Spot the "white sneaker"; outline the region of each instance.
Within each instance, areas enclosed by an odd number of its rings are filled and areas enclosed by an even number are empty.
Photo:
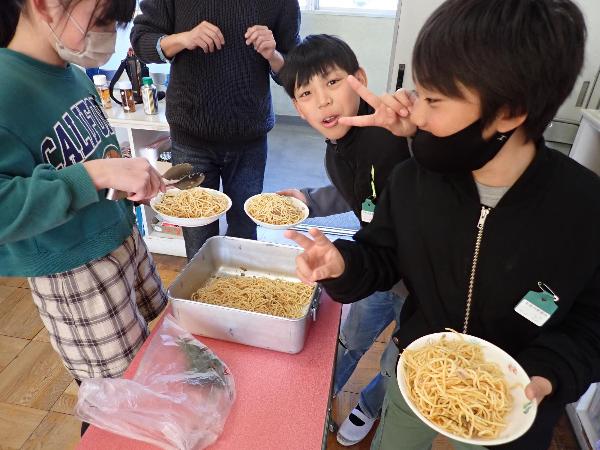
[[[376,420],[368,417],[360,410],[358,404],[344,421],[337,432],[337,442],[343,446],[351,446],[356,444],[363,440],[368,434]]]

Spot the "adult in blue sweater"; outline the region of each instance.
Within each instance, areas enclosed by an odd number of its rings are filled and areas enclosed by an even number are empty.
[[[207,176],[203,186],[219,190],[221,181],[224,192],[232,198],[233,205],[227,214],[227,235],[246,238],[256,239],[256,226],[243,211],[244,201],[251,196],[262,192],[267,153],[267,134],[275,124],[270,91],[269,73],[277,81],[276,75],[283,64],[284,56],[299,40],[300,13],[297,0],[239,2],[235,0],[209,0],[201,2],[189,0],[146,0],[140,4],[142,14],[136,17],[130,39],[137,55],[144,61],[150,63],[171,62],[171,73],[167,96],[166,114],[170,127],[173,144],[172,153],[173,163],[191,162],[195,171],[202,171]],[[205,227],[184,229],[187,256],[191,259],[207,238],[219,234],[219,224],[216,222]]]

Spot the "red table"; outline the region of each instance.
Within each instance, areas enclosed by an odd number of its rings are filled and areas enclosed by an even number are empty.
[[[220,438],[211,446],[210,450],[316,450],[322,448],[327,417],[341,312],[341,304],[332,301],[324,292],[316,322],[311,325],[304,349],[296,355],[291,355],[203,337],[198,338],[215,352],[231,369],[236,384],[237,396]],[[79,450],[150,450],[158,447],[119,436],[91,425],[78,445]],[[124,377],[131,378],[137,369],[141,358],[155,332],[153,332],[130,365]]]

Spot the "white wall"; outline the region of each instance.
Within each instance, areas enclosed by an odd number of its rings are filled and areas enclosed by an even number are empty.
[[[301,36],[311,34],[324,33],[333,34],[345,40],[355,52],[361,65],[367,72],[369,86],[375,93],[383,93],[386,87],[390,58],[392,51],[392,41],[394,25],[394,17],[370,17],[351,15],[344,15],[322,12],[304,11],[302,15]],[[297,115],[291,101],[283,89],[272,82],[272,91],[275,114],[280,115]],[[125,58],[129,44],[130,25],[126,30],[119,30],[117,41],[116,53],[103,68],[110,70],[116,70],[121,60]],[[169,64],[149,64],[150,72],[168,73]]]
[[[392,51],[392,41],[394,26],[394,17],[369,17],[350,15],[341,15],[323,12],[306,11],[302,13],[301,36],[324,33],[336,35],[347,42],[356,54],[360,65],[366,69],[369,87],[376,93],[383,93],[386,88],[390,58]],[[274,108],[277,115],[298,115],[290,99],[282,88],[272,82],[272,92]]]
[[[108,70],[116,70],[123,59],[125,59],[128,50],[131,45],[129,38],[132,26],[132,24],[129,24],[126,29],[119,29],[117,35],[117,39],[115,52],[111,59],[101,68]],[[151,73],[169,73],[169,64],[164,64],[149,64],[149,69]]]

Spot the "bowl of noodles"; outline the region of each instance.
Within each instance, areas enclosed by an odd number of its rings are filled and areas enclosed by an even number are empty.
[[[400,391],[413,412],[430,427],[449,438],[469,444],[485,446],[498,445],[510,442],[522,436],[533,424],[537,410],[537,403],[526,398],[524,390],[530,380],[523,368],[509,355],[497,346],[477,337],[451,331],[427,335],[411,343],[402,353],[398,363],[397,374]]]
[[[230,209],[232,203],[230,198],[222,192],[207,188],[199,187],[189,189],[181,190],[173,188],[159,194],[150,201],[150,206],[162,220],[183,227],[197,227],[207,225],[217,220]]]
[[[309,212],[308,207],[301,201],[295,198],[272,193],[262,193],[249,198],[244,204],[244,209],[247,215],[258,225],[267,228],[280,230],[289,228],[299,224],[308,218]]]

